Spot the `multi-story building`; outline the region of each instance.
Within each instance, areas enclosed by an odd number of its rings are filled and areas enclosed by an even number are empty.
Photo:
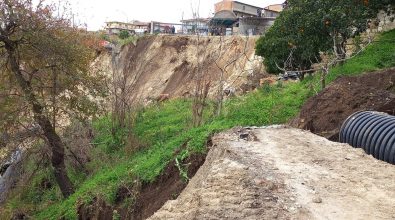
[[[215,13],[217,13],[221,11],[232,11],[238,18],[245,17],[261,17],[263,9],[263,8],[247,4],[237,1],[228,0],[224,0],[215,4]]]
[[[258,35],[263,34],[273,25],[274,21],[279,15],[286,5],[286,1],[282,4],[270,5],[265,8],[260,7],[247,4],[238,1],[228,0],[223,0],[215,4],[215,15],[210,22],[211,29],[214,34],[219,34],[238,33],[244,35]]]
[[[279,14],[283,11],[285,4],[273,4],[275,5],[270,5],[264,8],[263,13],[263,17],[275,18],[279,16]]]
[[[149,23],[137,21],[127,22],[128,23],[124,22],[113,21],[111,22],[106,22],[106,26],[105,28],[106,30],[109,35],[118,34],[123,30],[125,30],[129,32],[131,34],[138,34],[145,33],[147,32],[149,27]]]

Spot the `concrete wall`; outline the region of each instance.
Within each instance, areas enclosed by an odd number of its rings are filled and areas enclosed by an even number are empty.
[[[241,19],[239,25],[239,34],[244,35],[261,35],[265,33],[274,23],[274,19],[260,18],[243,18],[245,19]]]
[[[272,10],[266,10],[265,8],[264,12],[263,17],[268,17],[275,18],[279,16],[280,14],[280,12],[270,11]]]
[[[233,5],[233,11],[238,12],[242,12],[244,14],[254,16],[258,16],[258,10],[259,8],[243,4],[236,2],[234,2]]]

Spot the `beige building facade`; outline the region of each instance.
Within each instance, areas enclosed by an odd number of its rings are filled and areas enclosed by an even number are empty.
[[[228,11],[232,11],[238,17],[260,17],[262,14],[263,8],[247,4],[237,1],[228,0],[224,0],[215,4],[215,13],[219,13],[218,12],[227,10]]]
[[[106,24],[105,28],[108,34],[112,35],[114,34],[118,34],[122,31],[125,30],[129,32],[131,34],[136,34],[143,33],[147,32],[149,27],[149,23],[137,21],[127,22],[123,22],[114,21],[110,22],[106,22]]]

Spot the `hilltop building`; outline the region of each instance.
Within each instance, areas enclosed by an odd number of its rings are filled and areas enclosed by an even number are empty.
[[[246,17],[261,17],[263,9],[263,8],[247,4],[237,1],[228,0],[224,0],[215,4],[215,13],[217,13],[221,11],[230,11],[234,13],[237,18]]]
[[[210,20],[210,29],[213,34],[218,35],[226,35],[233,34],[237,33],[243,35],[260,35],[266,32],[269,27],[272,26],[275,20],[279,15],[284,8],[286,4],[280,4],[270,5],[264,8],[243,3],[238,1],[227,0],[223,0],[215,4],[215,13],[214,17]]]
[[[181,20],[182,25],[181,32],[183,34],[200,34],[204,35],[208,34],[209,30],[209,24],[210,18],[198,18],[194,19],[191,19]]]
[[[274,18],[278,17],[283,10],[285,6],[285,4],[273,4],[275,5],[270,5],[264,8],[263,13],[263,17],[269,17]]]
[[[126,30],[133,34],[153,33],[175,34],[176,32],[182,34],[218,35],[230,35],[234,34],[249,35],[260,35],[265,33],[269,27],[273,25],[274,21],[287,6],[287,0],[282,4],[276,4],[265,7],[255,6],[238,1],[228,0],[223,0],[214,4],[215,10],[215,15],[211,18],[202,18],[181,20],[181,24],[167,23],[157,22],[153,21],[148,23],[146,22],[134,21],[126,23],[124,22],[106,22],[106,29],[108,34],[119,34],[122,30]]]
[[[125,30],[129,32],[131,34],[142,34],[147,33],[149,28],[150,24],[146,22],[135,21],[129,22],[124,22],[113,21],[109,22],[106,22],[106,25],[105,29],[109,35],[119,34],[121,31]]]

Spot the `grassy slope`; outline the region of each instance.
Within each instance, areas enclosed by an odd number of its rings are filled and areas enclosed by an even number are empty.
[[[308,79],[302,83],[291,83],[283,85],[265,86],[259,90],[242,97],[235,98],[226,102],[223,116],[207,119],[204,125],[196,128],[190,128],[191,114],[190,115],[191,104],[189,100],[176,100],[146,109],[140,113],[133,129],[136,136],[150,147],[135,154],[129,158],[125,158],[119,163],[109,168],[105,168],[82,183],[75,194],[68,199],[63,201],[54,200],[55,204],[43,209],[36,214],[35,219],[57,219],[61,217],[68,219],[76,219],[76,204],[89,200],[98,195],[104,197],[110,202],[114,201],[116,190],[121,183],[128,183],[137,178],[142,181],[149,182],[153,181],[170,161],[174,159],[173,153],[186,142],[188,147],[181,149],[179,156],[196,152],[204,152],[206,139],[214,133],[236,126],[264,125],[284,123],[296,115],[303,104],[312,94],[308,88],[311,82],[316,83],[318,79]],[[334,68],[328,78],[332,81],[342,75],[351,75],[383,68],[395,66],[395,43],[390,41],[395,41],[395,30],[383,34],[379,42],[373,44],[365,51],[349,61],[342,66]],[[108,136],[109,131],[105,129],[106,120],[102,118],[102,124],[96,127],[102,132],[98,138]]]
[[[366,48],[362,53],[352,59],[348,60],[344,65],[337,67],[333,69],[328,77],[329,81],[332,81],[338,77],[344,75],[354,75],[359,74],[364,72],[368,72],[391,67],[395,67],[395,30],[383,33],[380,37],[376,39],[374,43]]]

